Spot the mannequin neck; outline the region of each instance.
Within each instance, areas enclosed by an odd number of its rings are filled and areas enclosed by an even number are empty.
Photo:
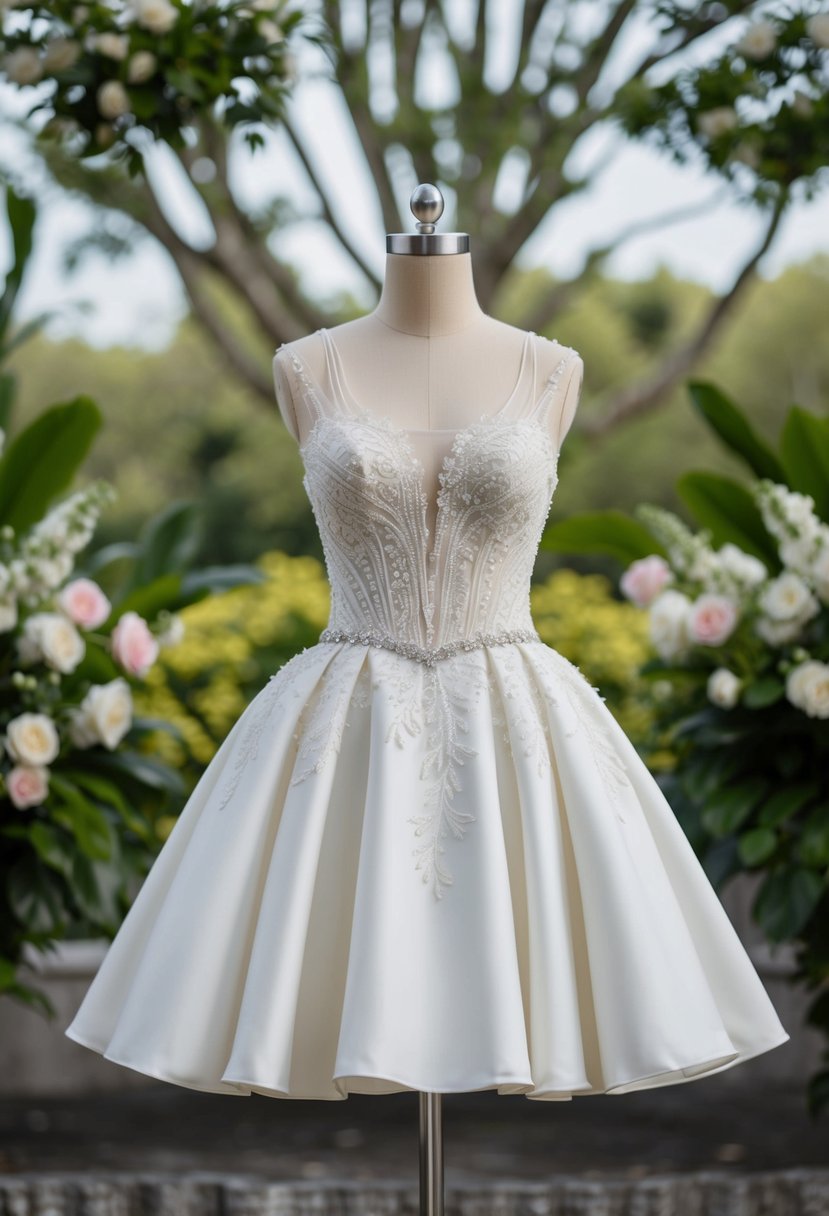
[[[486,317],[478,302],[474,286],[471,253],[431,255],[425,256],[387,253],[384,282],[380,300],[370,316],[395,330],[418,336],[446,335],[463,330]]]

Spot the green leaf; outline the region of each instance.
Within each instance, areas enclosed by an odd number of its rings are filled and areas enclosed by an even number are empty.
[[[110,828],[105,813],[83,795],[73,783],[53,772],[50,777],[50,790],[56,797],[64,800],[64,805],[56,807],[52,814],[53,819],[68,829],[74,837],[80,849],[89,857],[95,859],[108,859],[110,855]]]
[[[776,849],[778,840],[776,832],[770,828],[764,827],[751,830],[741,835],[738,840],[739,854],[744,864],[748,867],[759,865],[770,857]]]
[[[626,565],[635,560],[653,554],[666,555],[665,549],[642,524],[616,509],[585,513],[548,525],[541,537],[540,548],[561,552],[582,553],[604,553],[615,557]]]
[[[68,838],[51,824],[38,820],[32,824],[29,833],[29,837],[37,852],[45,864],[61,873],[66,877],[70,876],[72,861],[72,852],[67,848]]]
[[[37,857],[31,854],[10,868],[6,883],[6,898],[14,915],[25,927],[27,933],[47,934],[53,936],[59,933],[66,917],[66,910],[59,890],[54,879],[50,882]]]
[[[199,570],[188,571],[183,577],[181,583],[181,596],[182,604],[190,603],[194,599],[206,593],[219,593],[240,586],[260,584],[266,581],[267,577],[264,571],[253,565],[237,564],[224,566],[206,567]]]
[[[796,406],[789,411],[781,435],[780,446],[785,472],[784,480],[792,490],[811,495],[814,500],[816,513],[825,521],[829,521],[829,420],[820,418]]]
[[[769,874],[761,886],[752,908],[753,915],[768,936],[775,942],[794,938],[804,929],[825,893],[825,886],[822,876],[813,870],[801,868],[788,867]]]
[[[94,762],[96,768],[116,773],[121,773],[152,789],[164,791],[176,796],[184,795],[186,789],[185,784],[180,774],[169,766],[138,753],[125,750],[119,750],[115,752],[100,752],[95,755]]]
[[[749,708],[760,708],[773,704],[782,698],[785,692],[785,684],[775,677],[764,677],[746,686],[741,695],[742,703]]]
[[[143,586],[169,574],[180,575],[196,559],[202,538],[202,508],[194,502],[182,501],[172,503],[148,521],[139,537],[137,559],[127,590]]]
[[[0,459],[0,523],[10,524],[19,532],[27,530],[44,515],[50,503],[70,485],[80,464],[85,459],[93,438],[101,423],[100,411],[91,398],[80,396],[69,402],[54,406],[45,411],[11,441]]]
[[[829,864],[829,806],[825,803],[815,809],[806,822],[797,845],[796,853],[799,861],[808,866],[823,867]]]
[[[152,621],[162,609],[176,610],[180,601],[181,580],[179,575],[170,573],[162,576],[147,585],[137,587],[116,604],[104,627],[110,628],[128,611],[135,611],[146,620]]]
[[[7,184],[5,198],[7,216],[12,240],[13,262],[6,274],[3,294],[0,298],[0,338],[4,335],[10,323],[13,310],[33,247],[33,235],[36,216],[36,206],[32,199],[17,193],[12,186]]]
[[[704,808],[702,818],[705,826],[715,837],[722,837],[734,832],[759,803],[767,788],[765,780],[761,776],[747,779],[736,785],[726,787],[711,797]]]
[[[731,478],[702,471],[688,471],[677,480],[677,491],[702,528],[710,528],[712,544],[717,547],[729,541],[761,560],[775,573],[781,566],[775,543],[765,527],[760,510],[749,491]]]
[[[784,788],[777,790],[763,803],[758,816],[758,824],[769,827],[775,827],[789,818],[815,798],[819,792],[817,786],[812,783],[802,782],[788,785]]]
[[[693,380],[687,386],[694,406],[711,428],[725,444],[729,448],[744,460],[758,478],[769,478],[777,482],[785,481],[783,467],[772,449],[758,436],[745,416],[739,409],[724,393],[709,382]]]

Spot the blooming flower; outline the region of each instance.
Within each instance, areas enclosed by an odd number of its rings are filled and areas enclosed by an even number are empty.
[[[127,78],[130,83],[142,83],[149,79],[155,71],[157,66],[156,56],[152,52],[145,50],[139,50],[130,58],[127,69]]]
[[[50,40],[46,45],[42,61],[43,70],[48,73],[59,73],[72,67],[79,57],[81,48],[77,40],[60,37]]]
[[[817,46],[824,48],[829,48],[829,14],[825,13],[818,13],[808,18],[806,22],[806,30],[809,36]]]
[[[42,612],[33,614],[24,622],[23,633],[18,642],[19,655],[24,662],[42,661],[55,670],[65,673],[73,672],[85,654],[86,644],[71,621],[62,613]]]
[[[110,31],[106,31],[97,35],[93,44],[94,48],[101,54],[111,59],[120,61],[126,58],[129,48],[129,42],[127,36]]]
[[[691,640],[699,644],[714,646],[722,644],[732,633],[736,625],[739,614],[737,606],[734,601],[725,596],[713,593],[703,593],[691,605],[688,615],[688,633]]]
[[[620,588],[627,598],[641,607],[648,606],[673,576],[669,565],[661,556],[655,554],[633,561],[620,578]]]
[[[95,628],[103,623],[111,613],[111,602],[96,582],[87,578],[78,578],[65,585],[58,597],[58,604],[72,622],[81,628],[87,630]]]
[[[739,121],[735,109],[730,106],[718,106],[706,111],[701,111],[697,116],[697,124],[701,132],[710,139],[716,138],[722,134],[736,127]]]
[[[118,621],[111,635],[112,654],[116,661],[130,674],[143,676],[156,660],[159,652],[159,645],[149,628],[145,620],[133,611],[127,611]]]
[[[3,61],[3,70],[10,81],[15,84],[23,86],[35,84],[43,77],[43,64],[35,48],[28,46],[20,46],[5,57]]]
[[[710,675],[707,682],[707,695],[714,704],[724,708],[731,708],[737,703],[742,686],[742,682],[738,676],[728,668],[718,667]]]
[[[58,756],[60,742],[57,730],[53,721],[47,714],[26,712],[10,720],[6,728],[4,743],[9,754],[14,760],[26,765],[48,765]]]
[[[6,785],[9,796],[13,804],[20,809],[42,804],[48,793],[48,770],[44,767],[37,765],[15,765],[6,776]]]
[[[131,14],[137,23],[155,34],[163,34],[169,31],[178,19],[178,9],[167,0],[132,0],[131,9]]]
[[[791,703],[811,717],[829,718],[829,664],[814,660],[808,660],[789,671],[786,682],[786,695]]]
[[[74,746],[84,748],[100,743],[113,751],[132,725],[133,709],[132,695],[128,684],[123,678],[118,677],[106,684],[91,686],[80,705],[73,710],[70,716],[69,735]]]
[[[130,103],[128,95],[123,85],[117,80],[109,80],[100,85],[96,94],[98,109],[102,116],[107,119],[115,119],[130,111]]]
[[[745,57],[754,60],[764,59],[773,52],[777,45],[777,32],[775,27],[769,20],[757,20],[750,25],[735,45],[734,49]]]
[[[686,595],[674,589],[667,589],[660,593],[649,607],[649,625],[651,639],[661,657],[668,659],[679,657],[687,648],[689,640],[688,631],[688,620],[691,601]]]

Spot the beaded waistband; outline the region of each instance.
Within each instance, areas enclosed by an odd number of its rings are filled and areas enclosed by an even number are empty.
[[[368,628],[354,631],[334,629],[324,629],[320,636],[320,642],[345,642],[385,648],[430,666],[461,651],[469,651],[482,647],[521,642],[542,641],[535,629],[506,630],[495,633],[478,632],[467,638],[447,643],[435,648],[424,647],[412,642],[401,640]]]

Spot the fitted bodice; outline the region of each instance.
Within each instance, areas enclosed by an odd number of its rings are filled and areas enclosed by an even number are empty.
[[[557,399],[561,374],[575,351],[563,345],[556,369],[537,392],[536,334],[527,333],[516,386],[502,407],[455,431],[401,429],[391,418],[364,410],[350,394],[333,337],[323,328],[327,378],[326,388],[314,382],[299,355],[283,345],[313,424],[300,448],[305,470],[303,480],[320,534],[331,591],[331,606],[327,632],[367,632],[432,649],[481,635],[534,630],[530,610],[530,583],[539,544],[557,482],[558,451],[552,439],[549,413]]]

